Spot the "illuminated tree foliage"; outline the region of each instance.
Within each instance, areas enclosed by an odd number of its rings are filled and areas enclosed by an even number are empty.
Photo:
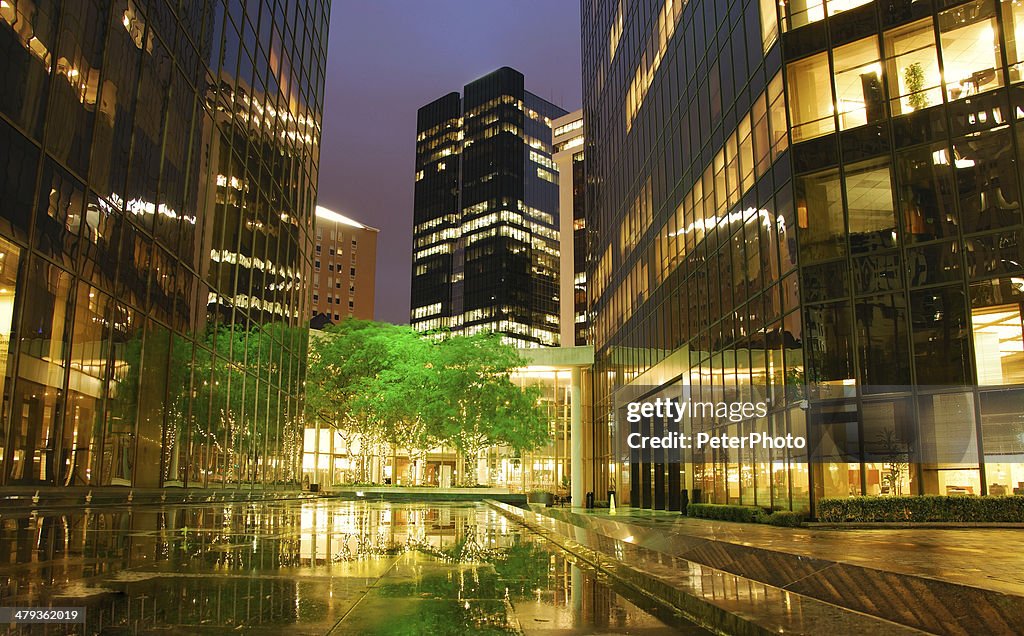
[[[424,337],[408,327],[368,321],[349,320],[327,329],[323,335],[311,337],[306,390],[307,421],[314,417],[338,429],[344,439],[359,439],[360,454],[365,455],[374,444],[386,443],[393,452],[405,447],[414,454],[441,446],[453,447],[468,458],[474,458],[481,450],[493,446],[508,446],[521,453],[539,447],[549,440],[548,424],[544,410],[538,405],[539,391],[533,388],[522,389],[511,381],[511,373],[526,363],[515,349],[501,343],[499,336],[490,334],[468,336],[448,335],[440,339]]]

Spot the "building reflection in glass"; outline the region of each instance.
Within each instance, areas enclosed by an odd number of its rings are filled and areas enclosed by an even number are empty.
[[[0,4],[0,93],[0,381],[0,484],[39,486],[232,486],[297,482],[302,383],[307,333],[303,322],[319,152],[327,15],[323,4],[186,2],[174,7],[152,0],[82,1],[14,0]]]

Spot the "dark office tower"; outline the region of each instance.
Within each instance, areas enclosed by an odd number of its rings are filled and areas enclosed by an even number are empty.
[[[465,86],[462,101],[455,92],[421,108],[418,115],[411,325],[421,331],[445,328],[468,333],[491,331],[502,333],[508,342],[525,348],[558,344],[559,319],[558,260],[558,174],[552,159],[552,119],[567,112],[525,90],[523,75],[506,66]]]
[[[673,466],[669,453],[654,451],[630,463],[608,454],[620,492],[642,507],[677,507],[681,489],[706,501],[812,509],[822,497],[937,494],[1011,494],[1024,491],[1022,302],[1024,297],[1020,180],[1024,103],[1024,4],[1011,1],[929,2],[852,0],[843,2],[669,0],[652,3],[585,2],[583,13],[584,108],[587,125],[588,213],[595,244],[589,282],[597,352],[597,426],[628,430],[612,392],[631,383],[657,395],[748,399],[768,403],[768,416],[731,423],[693,418],[684,433],[806,435],[807,450],[692,449]],[[664,422],[642,423],[656,432]]]
[[[10,0],[0,3],[0,45],[3,73],[0,95],[0,385],[3,401],[0,423],[0,479],[4,485],[79,486],[245,486],[295,482],[298,467],[310,260],[326,45],[327,8],[323,3],[130,0],[61,2]]]

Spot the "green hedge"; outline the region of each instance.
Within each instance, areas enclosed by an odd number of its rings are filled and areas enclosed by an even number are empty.
[[[783,527],[798,527],[802,525],[805,520],[805,514],[801,512],[785,511],[775,511],[774,513],[762,515],[760,522]]]
[[[821,499],[817,506],[817,517],[819,521],[832,523],[855,522],[1024,522],[1024,496],[913,496],[891,497],[868,497]]]
[[[687,516],[706,519],[753,523],[757,523],[763,513],[760,508],[748,506],[690,503],[687,507]]]

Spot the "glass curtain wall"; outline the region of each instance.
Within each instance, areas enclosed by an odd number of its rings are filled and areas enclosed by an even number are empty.
[[[705,451],[682,463],[680,482],[704,500],[811,510],[820,497],[938,494],[968,495],[1024,493],[1018,416],[1011,407],[1021,388],[1024,247],[1021,243],[1020,168],[1024,99],[1017,35],[1024,13],[1019,2],[913,3],[899,10],[881,2],[781,2],[738,3],[691,2],[629,8],[624,19],[599,6],[584,12],[584,113],[593,134],[587,141],[588,227],[592,230],[589,302],[595,317],[595,434],[623,426],[612,397],[622,386],[676,378],[698,396],[706,391],[767,396],[769,417],[706,430],[736,434],[762,430],[806,436],[809,448],[798,453]],[[623,483],[645,478],[645,469],[616,456],[610,473],[633,505],[662,507],[656,495]],[[628,94],[638,51],[659,60],[640,94]],[[672,16],[671,29],[654,16]]]
[[[0,482],[9,486],[242,486],[297,483],[302,380],[306,347],[305,287],[318,161],[327,15],[323,3],[164,2],[135,0],[64,2],[13,0],[0,4],[0,95],[0,383],[3,393],[0,439]]]

